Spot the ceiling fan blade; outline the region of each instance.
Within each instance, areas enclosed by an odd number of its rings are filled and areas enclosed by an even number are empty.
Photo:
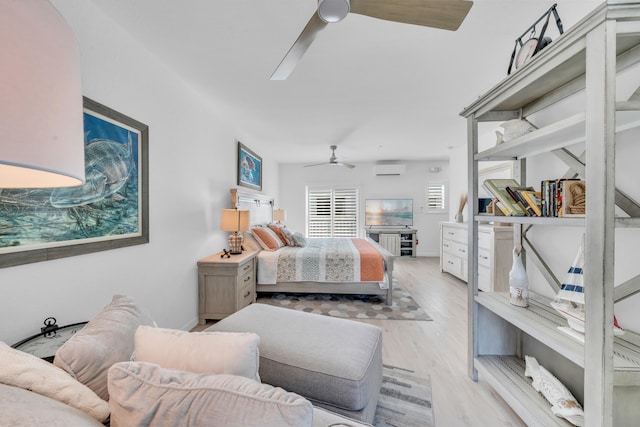
[[[390,21],[412,24],[454,31],[458,29],[472,6],[474,1],[460,0],[350,0],[350,12]]]
[[[333,164],[335,164],[341,166],[348,167],[346,168],[352,169],[356,167],[355,165],[342,162],[337,162]]]
[[[271,80],[286,80],[293,71],[295,67],[311,44],[320,30],[321,30],[328,24],[319,17],[317,13],[314,13],[302,32],[287,53],[276,69],[270,77]]]
[[[323,163],[319,163],[313,164],[304,165],[304,167],[312,167],[326,165],[331,163],[324,162]]]

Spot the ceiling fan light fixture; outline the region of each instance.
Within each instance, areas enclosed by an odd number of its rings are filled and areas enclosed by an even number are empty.
[[[318,6],[317,11],[318,15],[324,22],[329,23],[335,23],[340,21],[344,19],[348,14],[350,10],[350,5],[349,0],[318,0]]]

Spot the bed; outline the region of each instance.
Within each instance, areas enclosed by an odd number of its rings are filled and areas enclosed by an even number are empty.
[[[382,296],[387,304],[392,304],[393,255],[371,239],[358,239],[344,238],[324,239],[307,239],[307,244],[303,247],[284,246],[274,250],[261,250],[257,257],[257,292],[311,293],[362,294]],[[232,204],[234,208],[250,211],[251,228],[272,224],[273,199],[262,194],[242,191],[234,188],[231,192]],[[245,247],[253,249],[261,249],[250,232],[245,232]],[[306,269],[295,269],[295,265],[299,266],[306,265]],[[285,267],[278,267],[279,262],[285,262]],[[321,267],[316,266],[319,260]]]

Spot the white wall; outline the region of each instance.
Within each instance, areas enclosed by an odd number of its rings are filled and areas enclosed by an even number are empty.
[[[294,231],[305,232],[306,190],[307,185],[350,185],[359,188],[361,201],[360,206],[361,213],[360,222],[364,230],[364,200],[368,198],[412,198],[414,202],[414,228],[418,230],[417,256],[439,256],[439,222],[447,220],[449,213],[426,213],[426,190],[428,182],[447,182],[449,174],[448,161],[402,161],[406,166],[406,174],[399,176],[374,176],[374,163],[356,163],[356,168],[350,169],[341,167],[323,166],[306,168],[301,164],[288,164],[280,165],[280,198],[276,200],[276,206],[287,210],[287,226]],[[442,170],[437,173],[429,172],[429,168],[439,166]]]
[[[230,206],[229,188],[235,187],[236,138],[263,156],[265,175],[263,179],[264,191],[277,196],[278,185],[277,164],[267,156],[268,150],[235,127],[221,113],[223,106],[211,104],[133,39],[89,2],[52,1],[74,30],[79,41],[82,57],[83,95],[149,125],[150,244],[7,268],[0,270],[0,340],[12,343],[25,336],[38,332],[44,317],[55,316],[61,325],[90,319],[117,293],[132,295],[140,304],[148,309],[160,326],[186,329],[197,323],[197,259],[225,248],[227,235],[219,230],[220,210]]]

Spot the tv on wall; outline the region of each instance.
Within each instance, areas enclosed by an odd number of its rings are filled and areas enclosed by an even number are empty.
[[[365,202],[365,226],[413,226],[413,199],[367,199]]]

